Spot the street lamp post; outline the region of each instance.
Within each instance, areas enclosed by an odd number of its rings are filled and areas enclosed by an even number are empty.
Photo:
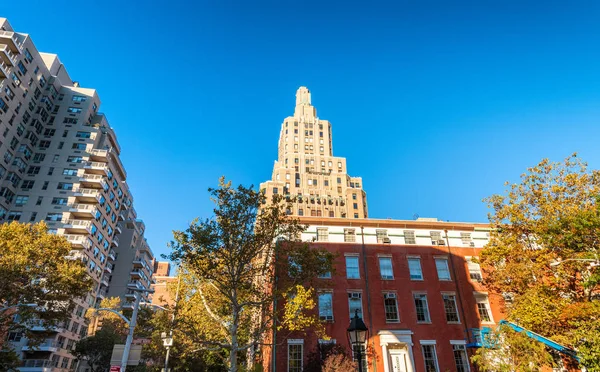
[[[349,326],[347,330],[348,336],[353,354],[356,350],[356,359],[358,363],[358,372],[363,372],[362,363],[362,356],[361,347],[364,346],[367,339],[368,333],[368,329],[362,319],[358,315],[358,308],[355,312],[355,316],[352,318]]]
[[[131,319],[128,319],[120,313],[114,310],[115,309],[103,308],[97,309],[96,312],[102,311],[106,311],[111,312],[117,315],[126,322],[129,328],[128,334],[124,348],[121,363],[121,367],[120,372],[125,372],[126,370],[128,360],[134,333],[141,297],[139,292],[152,293],[155,291],[151,290],[139,288],[131,288],[134,293],[135,300]]]

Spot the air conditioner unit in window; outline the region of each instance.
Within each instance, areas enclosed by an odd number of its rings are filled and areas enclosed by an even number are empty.
[[[385,293],[384,296],[385,299],[395,299],[396,297],[396,293]]]
[[[470,242],[469,245],[471,247],[475,247],[475,243],[474,242]]]
[[[382,242],[386,244],[390,244],[391,243],[391,239],[388,237],[384,237],[383,239],[382,237]]]
[[[329,315],[325,316],[320,316],[320,320],[325,321],[333,321],[333,315]]]
[[[445,240],[441,239],[443,240],[438,240],[438,245],[445,245]]]
[[[361,293],[356,292],[352,292],[350,297],[352,298],[359,299],[361,298]]]

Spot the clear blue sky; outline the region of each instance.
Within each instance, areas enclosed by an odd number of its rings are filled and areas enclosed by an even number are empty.
[[[557,161],[576,151],[596,169],[600,166],[599,144],[600,132],[600,2],[594,1],[389,1],[382,3],[362,1],[194,1],[120,1],[113,1],[55,2],[4,2],[0,8],[16,30],[29,33],[40,50],[58,54],[75,81],[99,91],[103,110],[118,134],[138,215],[146,222],[148,239],[155,253],[165,253],[172,229],[183,229],[195,217],[209,217],[212,208],[206,190],[224,174],[236,183],[257,185],[270,177],[277,150],[278,131],[283,118],[293,113],[295,90],[303,84],[310,89],[320,118],[333,122],[334,155],[347,157],[350,174],[363,177],[371,217],[412,219],[415,214],[455,221],[486,221],[487,208],[480,199],[503,190],[503,181],[517,181],[520,174],[546,156]]]

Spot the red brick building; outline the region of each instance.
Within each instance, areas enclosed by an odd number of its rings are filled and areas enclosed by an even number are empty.
[[[363,365],[371,372],[472,371],[469,359],[473,352],[473,329],[492,327],[502,318],[502,297],[488,292],[480,285],[481,271],[472,258],[477,257],[489,238],[489,226],[485,224],[442,222],[432,219],[421,219],[414,221],[328,218],[322,219],[304,217],[302,221],[310,226],[301,238],[306,241],[316,240],[312,244],[339,254],[333,274],[319,279],[317,285],[319,314],[326,327],[331,342],[343,345],[350,350],[346,330],[356,309],[369,329],[369,338],[366,347],[371,353]],[[264,370],[301,372],[306,364],[308,355],[324,342],[311,334],[280,335],[276,335],[276,347],[265,350]]]

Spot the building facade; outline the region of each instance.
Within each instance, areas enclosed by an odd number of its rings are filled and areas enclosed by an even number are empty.
[[[23,362],[22,371],[64,371],[74,368],[74,357],[69,353],[76,342],[88,333],[88,322],[84,317],[87,309],[96,305],[108,295],[111,287],[123,286],[112,277],[119,253],[130,248],[121,246],[120,239],[128,213],[132,209],[133,199],[127,184],[127,174],[120,158],[121,147],[104,114],[99,112],[100,101],[96,90],[82,87],[70,77],[57,55],[39,52],[28,34],[15,32],[5,17],[0,19],[0,222],[46,222],[50,232],[62,235],[72,244],[71,256],[84,261],[95,286],[84,298],[78,299],[70,321],[60,327],[48,328],[41,323],[33,329],[48,334],[47,341],[34,351],[27,344],[27,340],[17,334],[10,334],[8,339],[16,350],[22,352]]]
[[[348,176],[346,158],[333,156],[332,128],[329,121],[319,119],[315,108],[311,103],[311,92],[305,87],[300,87],[296,94],[296,103],[294,115],[283,120],[281,128],[278,149],[278,158],[275,162],[271,180],[260,184],[269,199],[275,194],[280,194],[294,201],[288,213],[295,216],[315,216],[349,218],[367,218],[368,214],[366,194],[363,189],[362,178]]]
[[[475,259],[489,239],[489,226],[485,224],[442,222],[432,219],[421,219],[413,221],[366,219],[354,220],[304,217],[300,221],[310,226],[301,237],[310,244],[338,254],[335,266],[335,273],[319,278],[317,283],[318,315],[325,324],[327,333],[332,339],[328,341],[320,340],[313,334],[278,335],[275,350],[270,349],[264,365],[268,371],[301,372],[309,354],[325,343],[338,343],[350,349],[346,330],[356,310],[369,329],[369,340],[362,348],[365,371],[396,372],[411,372],[470,371],[475,370],[469,361],[478,340],[479,330],[485,327],[494,327],[502,317],[503,297],[488,292],[481,284],[482,273]]]
[[[171,276],[171,265],[169,262],[161,261],[155,261],[154,266],[154,284],[151,286],[154,291],[152,298],[152,304],[160,306],[166,306],[173,307],[175,304],[175,298],[172,297],[171,293],[178,280],[178,276]]]

